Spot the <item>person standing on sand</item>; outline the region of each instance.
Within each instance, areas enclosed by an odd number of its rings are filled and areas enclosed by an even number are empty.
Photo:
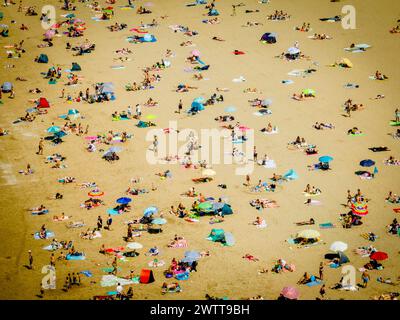
[[[325,290],[325,284],[323,284],[319,291],[320,296],[321,294],[321,299],[323,299],[325,295],[326,291]]]
[[[258,154],[256,148],[256,146],[254,146],[253,151],[253,156],[254,162],[257,162],[257,158]]]
[[[153,149],[154,153],[158,153],[158,138],[155,134],[154,136],[153,145]]]
[[[33,257],[32,252],[30,249],[28,252],[29,270],[30,268],[32,271],[33,267]]]
[[[35,154],[42,155],[43,155],[44,144],[44,140],[42,137],[39,142],[38,148],[38,152]]]
[[[103,221],[101,217],[102,216],[98,216],[97,223],[97,228],[98,230],[102,229],[103,225]]]
[[[400,110],[397,108],[396,107],[395,114],[395,120],[396,122],[400,122]]]
[[[108,218],[106,222],[107,226],[107,228],[110,232],[111,231],[110,226],[111,228],[112,221],[113,221],[111,216],[109,213]]]
[[[183,106],[181,98],[178,105],[178,112],[180,115],[182,108],[183,110]]]
[[[55,253],[52,253],[50,259],[50,265],[54,267],[55,267],[55,264],[56,260],[54,254]]]
[[[363,288],[367,288],[368,281],[370,280],[370,276],[367,271],[366,269],[362,274],[361,277],[363,283],[362,284]]]
[[[64,99],[65,95],[65,89],[62,89],[61,94],[61,98]]]
[[[232,12],[231,16],[236,16],[236,5],[232,5],[233,12]]]
[[[324,267],[323,262],[321,262],[319,268],[319,276],[320,280],[323,280],[323,273]]]

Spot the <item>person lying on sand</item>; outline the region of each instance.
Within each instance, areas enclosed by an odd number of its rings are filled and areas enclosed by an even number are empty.
[[[249,254],[245,254],[242,258],[247,259],[250,261],[258,262],[259,260],[258,258],[254,257],[255,256]]]
[[[375,73],[375,78],[378,80],[383,80],[388,79],[388,77],[377,70]]]
[[[314,128],[318,130],[323,130],[324,128],[333,129],[336,127],[333,124],[329,123],[321,123],[317,122],[313,125],[313,129]]]
[[[311,219],[307,221],[296,222],[295,224],[298,226],[310,225],[314,225],[315,224],[315,220],[313,218],[309,218]]]
[[[347,133],[349,135],[353,135],[362,134],[362,131],[357,128],[358,127],[353,127],[353,128],[348,130]]]

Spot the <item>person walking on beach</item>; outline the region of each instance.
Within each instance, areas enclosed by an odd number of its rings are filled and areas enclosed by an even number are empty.
[[[323,280],[323,275],[324,267],[323,262],[321,262],[319,268],[319,276],[320,280]]]
[[[61,94],[61,98],[64,99],[65,95],[65,89],[62,89]]]
[[[396,107],[395,114],[395,120],[396,122],[400,122],[400,110],[397,108]]]
[[[367,288],[368,281],[370,280],[370,276],[366,270],[362,273],[362,275],[361,276],[363,288]]]
[[[98,216],[97,223],[97,228],[98,230],[102,229],[103,225],[103,221],[101,217],[102,216]]]
[[[39,155],[43,155],[44,144],[44,140],[42,137],[39,142],[38,149],[38,150],[37,154]]]
[[[55,265],[56,260],[54,254],[55,253],[52,253],[50,259],[50,265],[54,267]]]
[[[32,271],[33,267],[33,257],[32,252],[30,249],[28,252],[29,270],[30,268]]]
[[[106,222],[107,226],[107,228],[110,232],[110,228],[113,220],[112,219],[111,215],[109,213],[108,218]]]
[[[257,158],[258,154],[256,148],[256,146],[254,146],[253,151],[253,156],[254,162],[257,162]]]
[[[138,103],[136,106],[136,115],[137,119],[140,119],[141,115],[141,111],[140,106]]]
[[[231,16],[236,16],[236,5],[232,5],[232,9],[233,9]]]
[[[178,112],[180,115],[182,108],[183,110],[183,106],[181,98],[178,105]]]
[[[325,290],[325,284],[323,284],[319,291],[319,293],[321,297],[321,299],[323,299],[325,295],[326,291]]]

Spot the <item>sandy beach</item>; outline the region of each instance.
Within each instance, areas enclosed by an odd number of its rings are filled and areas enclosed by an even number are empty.
[[[19,1],[15,4],[1,7],[4,16],[0,23],[8,26],[9,36],[0,38],[2,69],[0,83],[12,82],[15,98],[9,98],[10,93],[3,93],[0,106],[0,128],[9,132],[0,138],[0,277],[0,299],[38,299],[42,278],[41,267],[49,264],[51,252],[43,250],[53,239],[34,239],[33,235],[43,224],[54,233],[57,240],[73,241],[76,251],[85,253],[86,260],[56,262],[57,289],[45,291],[42,299],[90,299],[116,290],[115,286],[101,287],[102,276],[107,275],[102,269],[111,267],[114,256],[98,253],[103,243],[106,248],[126,247],[127,220],[141,218],[146,207],[155,206],[167,222],[158,235],[145,232],[133,240],[143,245],[137,258],[118,259],[118,276],[128,276],[131,269],[138,277],[142,269],[152,269],[156,281],[148,284],[133,284],[133,299],[205,299],[205,295],[235,299],[248,299],[259,295],[265,299],[277,299],[283,287],[292,286],[298,290],[300,300],[316,300],[323,283],[326,287],[325,299],[367,300],[389,292],[399,292],[400,262],[400,234],[389,234],[388,227],[398,215],[393,209],[400,208],[400,204],[386,201],[389,191],[400,195],[400,166],[384,164],[390,156],[400,160],[400,140],[393,137],[399,127],[389,125],[395,118],[395,109],[399,109],[400,59],[400,33],[389,33],[398,23],[400,5],[393,1],[353,0],[351,4],[356,10],[356,29],[343,29],[341,22],[327,22],[319,19],[341,15],[345,2],[272,0],[264,4],[254,0],[244,0],[234,16],[232,7],[241,1],[214,1],[218,16],[207,16],[206,5],[186,6],[190,1],[132,1],[133,8],[127,8],[128,1],[118,0],[113,5],[100,0],[100,8],[113,6],[111,20],[92,20],[101,13],[93,9],[93,2],[74,2],[75,11],[62,10],[63,2],[52,0],[22,0],[23,12],[18,12]],[[170,128],[174,120],[179,130],[222,129],[221,125],[239,122],[253,133],[259,161],[265,155],[276,162],[276,169],[255,164],[250,177],[250,186],[244,186],[245,176],[236,174],[239,164],[208,164],[215,173],[211,182],[195,184],[191,179],[202,177],[202,168],[186,168],[180,164],[150,164],[145,155],[152,146],[152,138],[146,140],[147,131]],[[370,260],[354,252],[358,247],[371,246],[388,255],[381,270],[369,270],[370,280],[367,287],[353,291],[329,289],[342,278],[342,266],[333,269],[326,263],[321,283],[311,287],[297,283],[305,272],[318,276],[319,266],[335,240],[349,245],[345,252],[355,270],[356,284],[361,283],[361,268]],[[198,222],[189,222],[169,212],[170,207],[182,203],[189,212],[196,198],[180,196],[192,187],[206,197],[221,198],[231,206],[233,214],[225,216],[223,223],[209,224],[210,216],[201,216]],[[67,26],[61,26],[52,41],[53,46],[38,48],[46,31],[40,24],[41,7],[54,5],[57,23],[67,20],[62,15],[73,14],[84,23],[83,37],[68,37]],[[58,145],[44,139],[43,155],[36,155],[40,138],[52,135],[46,130],[53,125],[62,128],[67,120],[59,118],[70,109],[79,109],[80,118],[70,121],[88,128],[88,133],[79,134],[69,131]],[[173,258],[180,260],[189,249],[211,254],[198,260],[197,272],[191,272],[188,280],[165,279],[164,273]],[[367,202],[368,214],[361,217],[362,225],[343,228],[340,214],[348,213],[347,189],[354,195],[358,188]],[[101,238],[88,240],[80,238],[80,232],[95,228],[98,216],[105,222],[108,216],[107,209],[115,207],[119,197],[131,197],[131,211],[112,216],[111,230],[100,229]],[[125,86],[134,82],[140,84],[144,77],[142,69],[163,60],[170,61],[170,66],[149,74],[160,74],[161,81],[152,83],[154,89],[127,91]],[[94,93],[96,83],[113,82],[115,100],[96,103],[75,100],[80,91]],[[103,194],[104,205],[89,210],[80,207],[92,189],[77,187],[82,182],[94,182]],[[105,134],[110,131],[132,135],[127,141],[110,144],[96,143],[96,151],[88,152],[89,137]],[[297,179],[276,183],[276,191],[251,192],[259,180],[271,182],[273,174],[283,175],[291,169],[297,173]],[[114,121],[111,114],[124,112],[130,106],[134,115],[137,103],[141,105],[141,120],[156,122],[156,127],[138,128],[138,119]],[[286,241],[304,229],[313,229],[320,233],[318,245],[302,246]],[[14,122],[36,104],[31,101],[45,97],[51,105],[46,114],[37,115],[35,120]],[[235,236],[233,247],[206,240],[213,228],[223,229]],[[215,93],[225,98],[193,115],[187,113],[196,97],[208,99]],[[90,270],[92,277],[81,275],[81,285],[73,287],[66,292],[62,290],[67,274]],[[318,154],[308,156],[302,148],[287,147],[299,136],[317,148]],[[249,99],[272,100],[268,108],[272,114],[258,116],[252,114],[261,108],[251,106]],[[68,41],[72,47],[81,45],[87,39],[96,46],[94,51],[77,56],[75,51],[65,49]],[[193,50],[198,50],[209,70],[186,72],[191,68],[204,65],[187,62]],[[280,207],[257,210],[248,203],[256,199],[274,200]],[[280,258],[295,266],[295,272],[274,273],[271,269]],[[76,85],[66,85],[72,62],[77,62],[82,68]],[[296,42],[304,58],[290,60],[275,57],[295,46]],[[319,163],[319,156],[331,155],[330,170],[309,170],[307,166]],[[303,192],[307,184],[321,189],[321,195],[310,197],[315,205],[306,205]],[[53,85],[42,75],[52,66],[61,68],[61,78]],[[101,155],[112,146],[121,147],[118,161],[106,162]],[[156,42],[128,43],[127,37],[146,33],[154,35]],[[65,157],[64,168],[52,168],[45,158],[57,153]],[[7,58],[7,50],[24,39],[22,57]],[[179,282],[182,292],[161,294],[162,283]],[[186,238],[188,246],[184,248],[168,248],[168,244],[176,235]],[[365,107],[346,116],[343,106],[348,99]],[[296,101],[291,96],[308,88],[315,90],[315,97]],[[277,10],[288,13],[291,18],[281,21],[266,20]],[[344,51],[352,44],[370,44],[364,53]],[[277,33],[277,43],[265,43],[259,40],[267,32]],[[184,26],[199,33],[192,36],[170,29],[175,25]],[[316,69],[305,77],[287,75],[291,70]],[[278,128],[278,133],[269,135],[259,131],[270,123]],[[127,196],[128,187],[145,188],[147,193]],[[32,215],[29,209],[41,206],[48,208],[48,214]],[[213,120],[220,115],[232,115],[236,120],[223,123]],[[333,129],[318,130],[312,127],[317,122],[335,125]],[[344,58],[350,59],[353,67],[330,66]],[[365,180],[354,172],[362,170],[372,173],[376,167],[377,173]],[[112,33],[107,27],[117,23],[126,23],[126,28]],[[252,223],[258,216],[266,221],[266,228],[258,228]],[[85,221],[83,228],[66,228],[70,221]],[[378,70],[389,78],[381,81],[369,79]],[[198,88],[185,92],[176,92],[179,83]],[[308,38],[316,33],[329,35],[333,39],[315,40]],[[155,258],[144,254],[156,245],[161,253]],[[154,258],[165,261],[165,265],[153,268],[148,265]],[[360,235],[372,232],[379,237],[373,243]],[[58,180],[64,177],[75,177],[76,183],[62,184]],[[53,215],[73,216],[67,221],[54,222]],[[34,5],[38,16],[26,16],[24,11]],[[170,170],[173,178],[162,179],[155,174]],[[41,54],[48,55],[48,64],[33,61]],[[305,221],[313,217],[315,225],[297,226],[296,222]],[[29,163],[35,173],[27,175],[19,174]],[[28,250],[32,251],[34,269],[28,269]],[[373,166],[361,167],[359,162],[368,159],[374,160]],[[310,23],[312,31],[297,31],[303,23]],[[377,282],[377,277],[390,278],[394,285]],[[348,130],[356,126],[363,135],[349,135]],[[368,148],[383,146],[391,151],[374,152]],[[137,10],[142,5],[152,13],[138,15]],[[128,47],[132,54],[120,55],[115,51]],[[149,97],[158,102],[157,106],[145,107]],[[218,17],[216,25],[201,22]],[[155,18],[157,26],[145,28],[140,25],[152,23]],[[253,163],[253,152],[245,156],[248,163]],[[242,257],[247,254],[257,257],[257,262]],[[329,222],[335,227],[324,229],[319,226]],[[64,196],[59,200],[50,199],[58,192]],[[196,46],[181,46],[184,41],[191,41]],[[358,84],[359,88],[345,88],[348,83]],[[177,113],[180,98],[183,105],[182,113]],[[248,22],[257,22],[263,24],[243,27]],[[256,88],[258,92],[243,92],[248,88]],[[234,146],[245,150],[246,142]],[[140,177],[140,183],[133,184],[131,179]],[[202,80],[195,80],[194,74],[203,76]],[[282,80],[293,80],[292,84],[283,84]],[[42,93],[29,93],[37,87]],[[227,107],[235,107],[234,112],[227,112]],[[29,30],[20,30],[22,22]],[[225,41],[212,40],[216,35]],[[116,60],[126,56],[130,61]],[[266,267],[269,273],[258,273]],[[237,49],[245,54],[232,54]],[[242,76],[243,82],[232,81]],[[230,90],[218,92],[217,87]]]

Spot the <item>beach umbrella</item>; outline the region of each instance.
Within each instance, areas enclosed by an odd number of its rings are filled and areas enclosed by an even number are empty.
[[[198,205],[198,209],[203,210],[208,210],[212,209],[213,205],[211,202],[206,202],[208,201],[204,202],[203,202]]]
[[[79,113],[80,112],[76,109],[69,109],[68,111],[68,115],[78,115]]]
[[[348,246],[347,244],[341,241],[336,241],[332,243],[330,247],[330,250],[337,252],[338,251],[342,252],[347,250]]]
[[[225,108],[224,111],[228,113],[232,113],[236,111],[236,107],[232,106],[229,106]]]
[[[300,50],[298,48],[294,47],[290,47],[287,51],[289,54],[294,55],[300,53]]]
[[[37,108],[30,108],[25,111],[28,113],[33,113],[38,111]]]
[[[56,30],[51,29],[47,30],[44,34],[44,36],[45,38],[50,40],[51,39],[55,36],[56,32],[54,31]]]
[[[360,162],[360,166],[366,167],[370,167],[374,165],[375,163],[374,161],[370,159],[365,159],[367,160],[363,160]]]
[[[262,100],[262,105],[267,106],[271,105],[272,104],[272,100],[270,99],[266,99]]]
[[[205,169],[202,171],[202,175],[207,176],[212,176],[216,175],[216,172],[214,170],[210,169]]]
[[[143,248],[143,245],[137,242],[132,242],[127,244],[127,248],[132,249],[134,250]]]
[[[298,290],[296,288],[292,287],[284,287],[281,292],[281,295],[288,299],[293,300],[295,300],[299,298],[300,294]]]
[[[307,230],[303,230],[297,233],[297,237],[299,238],[312,239],[318,238],[320,237],[320,233],[318,231],[310,229],[305,229]]]
[[[370,257],[373,261],[374,260],[380,261],[388,259],[388,254],[384,252],[378,251],[375,252],[370,255]]]
[[[341,64],[346,66],[350,68],[354,67],[353,66],[353,64],[348,58],[344,58],[341,60]]]
[[[57,126],[52,126],[48,128],[47,131],[49,133],[55,133],[61,131],[61,128]]]
[[[198,97],[194,99],[193,102],[196,102],[201,103],[205,101],[206,100],[202,97]]]
[[[118,152],[122,151],[122,148],[117,146],[114,146],[110,148],[107,150],[107,153],[112,152],[118,153]]]
[[[183,260],[181,261],[186,262],[191,262],[199,260],[201,257],[200,253],[197,251],[191,250],[193,251],[187,251],[185,252],[185,256]]]
[[[54,136],[60,138],[61,138],[67,135],[64,131],[60,131],[55,133],[54,132]]]
[[[117,203],[122,204],[127,204],[131,202],[132,200],[131,198],[125,197],[120,197],[122,198],[118,198],[116,201]]]
[[[147,42],[150,42],[151,41],[153,36],[150,34],[146,34],[143,36],[143,40]]]
[[[315,95],[315,93],[316,93],[314,89],[312,89],[306,88],[308,89],[303,89],[302,93],[306,95]]]
[[[222,209],[225,205],[225,203],[221,202],[217,202],[213,203],[213,210],[217,210]]]
[[[93,197],[100,197],[104,195],[104,192],[95,189],[88,193],[88,196]]]
[[[199,50],[195,49],[196,50],[192,50],[191,54],[194,56],[199,57],[200,55],[200,54]]]
[[[162,218],[156,218],[152,220],[151,223],[157,225],[163,225],[167,223],[167,220]]]
[[[320,163],[321,162],[327,163],[333,160],[334,159],[330,156],[321,156],[319,159]]]
[[[147,217],[148,217],[158,212],[158,208],[153,206],[151,206],[147,208],[144,211],[144,216]]]

